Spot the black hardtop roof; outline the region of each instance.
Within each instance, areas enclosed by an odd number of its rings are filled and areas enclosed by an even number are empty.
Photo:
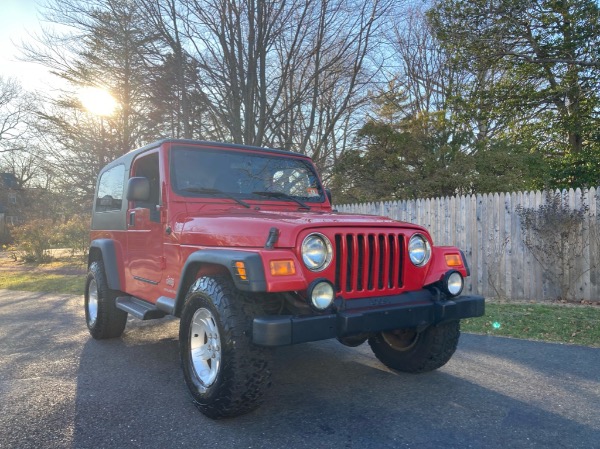
[[[295,152],[281,149],[277,149],[239,144],[209,141],[186,139],[170,139],[162,139],[146,145],[143,147],[128,152],[125,156],[130,155],[134,156],[141,152],[160,146],[166,143],[173,144],[194,145],[207,146],[227,149],[260,151],[286,155],[292,155],[307,158],[308,156]]]
[[[171,144],[194,145],[207,147],[228,149],[245,151],[246,150],[266,152],[288,156],[291,155],[296,157],[309,158],[309,157],[300,153],[285,150],[245,145],[219,142],[195,140],[189,139],[173,139],[169,138],[159,140],[146,145],[140,148],[132,150],[107,164],[102,168],[101,173],[110,168],[116,165],[124,164],[128,170],[133,159],[139,154],[158,147],[164,144]]]

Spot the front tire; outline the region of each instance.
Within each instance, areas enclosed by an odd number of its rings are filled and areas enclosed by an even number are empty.
[[[369,344],[376,357],[388,367],[398,371],[413,373],[419,373],[431,371],[439,368],[448,362],[456,350],[460,334],[460,322],[456,320],[428,327],[422,333],[412,329],[401,329],[385,332],[379,332],[369,339]]]
[[[214,419],[236,416],[250,412],[261,404],[264,391],[269,384],[270,376],[266,349],[256,346],[252,342],[252,319],[261,311],[252,299],[235,289],[233,283],[227,277],[203,277],[196,282],[188,294],[181,318],[180,331],[180,352],[183,366],[184,378],[198,409],[207,416]]]
[[[104,266],[102,261],[95,261],[90,264],[86,281],[84,300],[85,304],[85,314],[87,326],[92,337],[96,339],[102,339],[115,338],[121,336],[126,325],[127,317],[127,313],[117,308],[115,303],[116,293],[112,290],[108,288]]]

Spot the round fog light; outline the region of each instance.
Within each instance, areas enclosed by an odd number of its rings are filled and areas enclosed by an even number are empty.
[[[335,296],[333,286],[328,282],[324,281],[316,282],[310,291],[310,298],[312,306],[318,310],[322,311],[328,308],[333,302]]]
[[[459,295],[462,291],[464,283],[463,278],[459,272],[455,271],[446,276],[446,285],[447,291],[450,295],[455,296]]]

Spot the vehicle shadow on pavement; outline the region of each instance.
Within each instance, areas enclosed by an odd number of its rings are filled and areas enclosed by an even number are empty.
[[[454,358],[438,371],[419,376],[391,372],[376,360],[367,345],[349,349],[332,340],[274,349],[272,367],[273,383],[261,408],[245,416],[214,422],[197,411],[184,383],[178,352],[178,320],[168,318],[150,322],[130,321],[121,339],[94,341],[86,330],[81,297],[0,291],[0,448],[16,448],[208,448],[468,448],[594,448],[600,440],[600,349],[464,334]]]
[[[513,341],[503,342],[498,350],[483,337],[467,335],[454,358],[442,369],[428,374],[414,375],[391,372],[376,360],[366,343],[358,348],[346,348],[334,340],[280,348],[273,350],[273,385],[260,409],[241,417],[218,421],[209,420],[194,408],[184,383],[178,353],[178,320],[164,319],[152,323],[129,322],[123,338],[109,341],[88,340],[83,347],[77,379],[73,448],[253,447],[258,448],[380,448],[417,447],[422,448],[593,447],[600,437],[600,406],[582,395],[594,390],[594,384],[589,385],[574,398],[568,400],[562,395],[569,390],[554,392],[550,390],[560,384],[563,374],[551,373],[536,377],[532,389],[527,386],[528,381],[510,371],[513,364],[527,370],[527,352],[534,353],[544,344],[528,342],[527,348],[513,352],[514,360],[503,344],[511,345]],[[579,401],[585,405],[583,417],[575,410],[561,409],[561,402],[567,406]],[[482,343],[486,350],[484,356],[477,351]],[[533,371],[543,370],[543,366],[534,366]],[[506,368],[494,374],[500,364]]]

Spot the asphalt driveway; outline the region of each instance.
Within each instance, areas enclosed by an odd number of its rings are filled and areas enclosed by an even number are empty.
[[[533,342],[463,334],[457,353],[443,369],[424,375],[397,374],[389,371],[374,358],[367,345],[352,349],[330,340],[274,350],[273,385],[262,408],[246,416],[214,422],[195,410],[184,384],[178,356],[178,321],[170,318],[152,322],[129,321],[123,338],[109,341],[93,341],[84,324],[82,298],[0,290],[0,448],[332,448],[600,448],[600,349]]]

